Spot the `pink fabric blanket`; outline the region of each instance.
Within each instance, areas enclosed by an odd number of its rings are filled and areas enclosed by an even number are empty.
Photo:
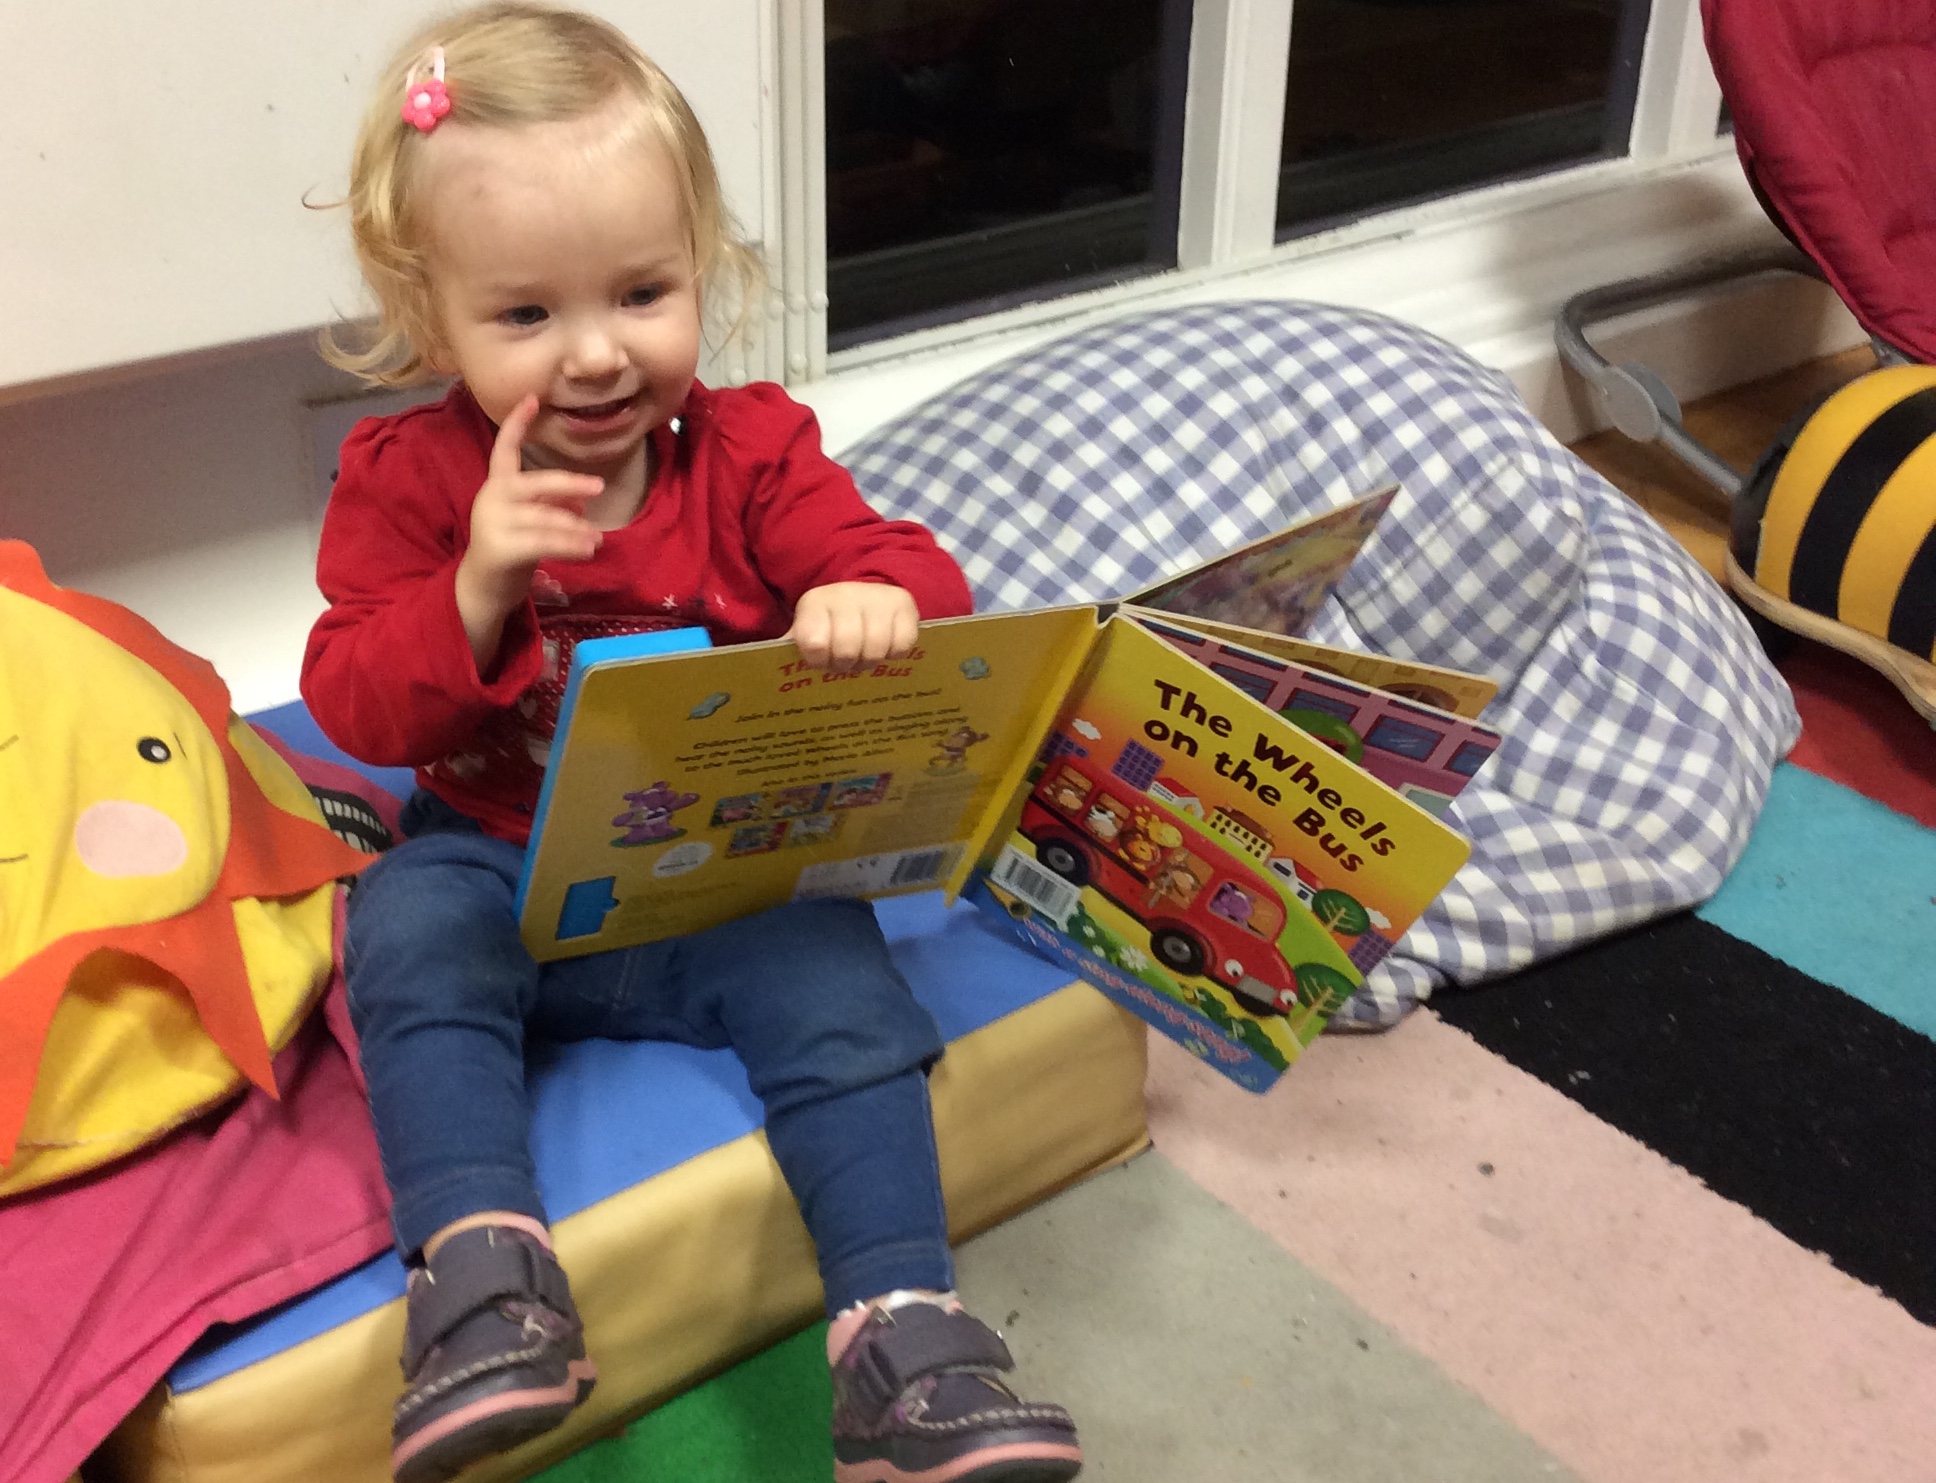
[[[330,1280],[389,1244],[387,1195],[356,1061],[339,969],[326,992],[322,1014],[313,1015],[274,1063],[280,1103],[251,1087],[239,1100],[178,1129],[147,1150],[101,1171],[0,1204],[0,1483],[62,1483],[210,1325],[244,1319]],[[304,781],[358,792],[394,825],[395,801],[345,769],[290,755]]]

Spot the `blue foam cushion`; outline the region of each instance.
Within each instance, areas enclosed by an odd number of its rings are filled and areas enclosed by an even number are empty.
[[[414,788],[414,773],[410,768],[368,766],[349,756],[327,738],[301,702],[292,703],[250,714],[246,719],[258,729],[271,732],[297,752],[354,769],[402,800],[407,799]]]
[[[534,1107],[532,1143],[541,1194],[556,1221],[759,1127],[763,1118],[737,1058],[728,1051],[703,1051],[670,1043],[595,1041],[533,1047],[528,1072]],[[877,902],[877,912],[897,965],[951,1041],[1041,999],[1071,981],[1068,971],[1030,953],[965,901],[948,908],[936,891]],[[404,1269],[393,1251],[248,1324],[213,1331],[172,1369],[167,1381],[176,1392],[191,1391],[392,1301],[404,1294]],[[410,787],[408,771],[364,768],[328,745],[299,705],[249,718],[299,750],[349,765],[387,787]]]

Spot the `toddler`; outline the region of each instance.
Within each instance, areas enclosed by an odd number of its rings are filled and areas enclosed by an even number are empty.
[[[791,637],[807,662],[845,668],[907,653],[920,620],[968,612],[964,577],[919,525],[881,520],[822,450],[812,416],[770,384],[715,391],[696,382],[703,299],[746,275],[752,256],[732,235],[708,146],[687,104],[663,74],[607,23],[578,14],[507,2],[474,9],[428,27],[390,65],[356,142],[349,201],[357,256],[380,309],[373,342],[332,358],[383,385],[455,377],[443,401],[360,423],[346,442],[322,537],[317,579],[328,604],[306,647],[302,692],[325,733],[364,762],[417,769],[402,841],[364,875],[351,901],[344,960],[400,1250],[409,1268],[403,1394],[394,1411],[392,1469],[402,1483],[433,1481],[555,1426],[586,1398],[596,1376],[534,1182],[524,1084],[525,1037],[652,1037],[736,1050],[765,1109],[767,1137],[815,1242],[830,1321],[836,1475],[844,1483],[1064,1480],[1081,1467],[1074,1425],[1061,1407],[1020,1402],[999,1378],[1012,1364],[1002,1340],[956,1302],[925,1076],[943,1041],[893,966],[870,906],[858,901],[799,902],[692,937],[538,966],[521,946],[511,904],[572,645],[585,637],[703,623],[718,644]]]

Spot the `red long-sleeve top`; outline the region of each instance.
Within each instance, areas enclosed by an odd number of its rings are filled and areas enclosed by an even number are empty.
[[[813,414],[770,383],[717,391],[696,384],[678,419],[653,433],[656,469],[641,509],[627,526],[607,533],[592,561],[543,564],[527,601],[507,619],[495,664],[480,675],[455,602],[455,572],[469,539],[471,504],[485,480],[496,430],[461,384],[440,402],[361,422],[346,439],[321,538],[317,581],[329,607],[311,631],[303,664],[301,693],[322,731],[347,752],[371,765],[415,767],[418,782],[505,839],[525,843],[572,648],[580,638],[701,625],[719,645],[776,638],[789,628],[795,603],[809,589],[837,581],[880,581],[909,591],[923,620],[967,614],[972,602],[961,570],[921,525],[883,519],[865,504],[848,473],[823,452]]]

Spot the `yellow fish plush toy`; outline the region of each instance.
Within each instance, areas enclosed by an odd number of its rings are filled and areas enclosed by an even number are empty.
[[[334,882],[370,859],[331,834],[309,794],[287,765],[229,710],[229,694],[213,669],[116,604],[52,585],[30,546],[0,540],[0,1167],[2,1195],[111,1159],[249,1081],[275,1096],[271,1053],[289,1038],[327,979]]]

